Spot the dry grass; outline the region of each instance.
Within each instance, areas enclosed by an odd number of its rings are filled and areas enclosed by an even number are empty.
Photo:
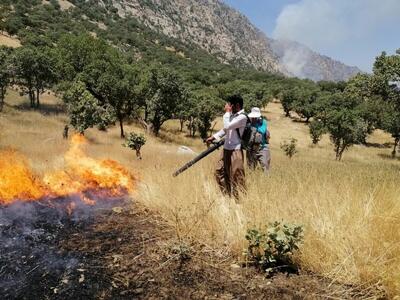
[[[5,46],[15,48],[20,47],[21,45],[20,41],[16,38],[5,35],[0,33],[0,44],[1,46]]]
[[[277,220],[305,225],[305,241],[297,258],[303,268],[331,278],[333,282],[353,283],[353,289],[362,291],[373,298],[376,294],[364,292],[374,290],[381,285],[390,296],[400,295],[400,160],[384,159],[390,154],[391,148],[357,146],[345,153],[342,162],[335,162],[333,150],[327,137],[317,146],[312,148],[306,125],[283,118],[279,104],[269,104],[266,113],[269,119],[272,136],[272,169],[268,178],[259,172],[247,173],[248,191],[239,204],[221,195],[213,181],[212,170],[218,154],[214,154],[177,178],[172,178],[172,172],[192,157],[177,154],[177,143],[191,146],[199,152],[202,148],[201,141],[189,139],[179,132],[176,122],[168,122],[167,130],[162,132],[163,140],[150,137],[148,143],[143,150],[143,161],[135,161],[133,152],[121,146],[118,129],[113,127],[108,133],[91,130],[87,133],[90,154],[97,157],[107,157],[119,160],[140,176],[141,182],[135,199],[157,211],[176,228],[176,233],[182,238],[192,238],[228,254],[239,256],[245,246],[244,235],[246,229],[252,226],[264,226],[270,222]],[[68,144],[60,138],[66,117],[62,114],[44,116],[40,113],[32,111],[23,112],[7,105],[5,113],[0,114],[0,147],[11,145],[27,155],[37,171],[42,172],[59,164]],[[299,154],[290,161],[279,148],[280,141],[295,136],[299,141]],[[390,137],[381,132],[377,132],[370,139],[371,143],[390,143]],[[21,98],[12,92],[6,101],[16,106]],[[51,96],[43,102],[55,104]],[[140,130],[129,125],[128,130]]]

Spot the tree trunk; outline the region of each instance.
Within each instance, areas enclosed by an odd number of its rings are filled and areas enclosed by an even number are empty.
[[[347,149],[348,145],[344,143],[343,143],[340,149],[339,150],[339,154],[338,161],[341,161],[342,157],[343,154],[346,149]]]
[[[180,119],[180,132],[183,132],[183,128],[185,120],[184,119]]]
[[[40,106],[40,91],[38,88],[36,91],[36,108],[39,108]]]
[[[33,90],[29,90],[28,95],[29,95],[30,103],[30,107],[33,108],[35,107],[35,96]]]
[[[147,105],[145,105],[144,110],[144,120],[147,124],[148,120],[148,114],[149,116]]]
[[[2,110],[4,105],[5,91],[3,88],[0,90],[0,113]]]
[[[151,130],[150,126],[151,128],[150,124],[147,123],[144,119],[140,118],[138,120],[139,122],[145,130],[149,133],[150,133],[150,128]]]
[[[392,153],[392,157],[394,158],[396,157],[396,153],[397,147],[400,141],[400,137],[396,137],[394,143],[394,145]]]
[[[120,129],[120,134],[121,138],[125,138],[124,130],[123,125],[123,118],[124,117],[120,116],[117,118],[119,119]]]
[[[335,148],[336,160],[339,161],[340,161],[341,157],[340,159],[340,143],[336,145],[335,144]]]

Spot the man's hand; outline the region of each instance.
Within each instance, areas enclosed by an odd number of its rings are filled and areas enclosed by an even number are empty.
[[[212,136],[208,138],[207,137],[206,142],[207,146],[208,146],[216,139],[214,138],[216,137]]]
[[[227,112],[231,113],[232,111],[232,105],[230,103],[226,103],[225,106],[225,112]]]

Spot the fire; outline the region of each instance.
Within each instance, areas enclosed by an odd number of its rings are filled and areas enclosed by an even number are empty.
[[[95,200],[91,197],[119,197],[133,192],[135,185],[135,178],[122,166],[118,162],[111,160],[98,160],[87,156],[84,150],[86,139],[80,135],[74,135],[71,140],[70,148],[66,153],[64,157],[65,166],[64,169],[45,174],[41,180],[30,171],[27,160],[21,155],[11,150],[0,152],[0,204],[8,204],[17,200],[30,201],[38,200],[44,198],[54,198],[72,195],[78,195],[81,201],[89,205],[95,205]]]
[[[29,169],[25,158],[12,150],[7,150],[0,153],[0,204],[7,204],[12,202],[16,199],[31,200],[37,199],[43,197],[45,193],[45,189],[40,182]]]

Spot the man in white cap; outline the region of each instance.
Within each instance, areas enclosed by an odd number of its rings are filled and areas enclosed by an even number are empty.
[[[250,118],[252,127],[254,128],[254,136],[250,147],[246,150],[247,163],[250,169],[254,169],[257,167],[258,163],[265,173],[268,173],[270,166],[271,157],[270,152],[269,143],[270,135],[268,129],[268,125],[266,119],[262,118],[260,108],[256,107],[253,107],[250,114],[247,116]]]

